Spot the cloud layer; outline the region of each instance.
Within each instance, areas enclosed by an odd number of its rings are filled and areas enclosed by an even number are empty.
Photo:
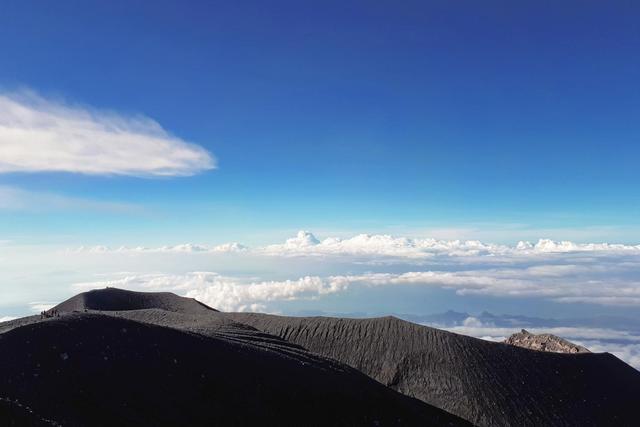
[[[161,274],[128,275],[113,280],[79,283],[73,285],[78,291],[106,287],[115,287],[153,291],[163,290],[176,292],[194,298],[222,311],[261,311],[266,309],[265,303],[273,301],[282,301],[302,299],[313,299],[324,295],[341,292],[349,286],[348,281],[338,280],[325,280],[319,277],[308,276],[293,280],[277,281],[248,281],[231,277],[225,277],[213,272],[194,272],[181,275]]]
[[[171,135],[156,122],[143,116],[129,116],[84,108],[42,98],[35,94],[0,94],[0,173],[15,172],[66,172],[96,175],[175,176],[191,175],[215,167],[215,160],[205,149]]]
[[[588,267],[568,266],[539,266],[525,269],[501,269],[457,271],[414,271],[403,273],[369,273],[354,275],[306,276],[286,280],[252,281],[222,276],[214,272],[196,272],[179,275],[173,274],[156,274],[130,275],[112,280],[81,283],[74,285],[78,289],[88,289],[112,286],[130,289],[165,290],[181,293],[198,299],[216,308],[226,311],[242,311],[254,306],[263,309],[268,302],[319,298],[331,294],[343,293],[352,288],[396,287],[411,286],[438,288],[452,290],[457,296],[481,295],[502,298],[540,298],[562,303],[590,303],[603,305],[640,306],[640,283],[618,279],[608,281],[592,279]],[[567,271],[563,276],[557,276],[557,270]]]
[[[330,270],[338,270],[338,274],[322,275],[312,274],[290,277],[283,281],[260,280],[251,282],[225,278],[214,273],[200,273],[193,275],[146,276],[129,278],[132,282],[121,285],[164,286],[168,286],[187,291],[222,309],[237,309],[257,304],[261,306],[270,301],[315,298],[331,293],[343,292],[352,287],[385,287],[416,286],[449,290],[461,297],[476,296],[503,298],[535,298],[561,303],[597,304],[607,306],[640,306],[640,247],[628,245],[558,242],[544,239],[535,244],[521,242],[514,246],[498,245],[472,241],[397,238],[384,235],[361,235],[348,239],[329,238],[321,241],[310,233],[302,231],[284,243],[252,248],[237,244],[212,246],[188,244],[150,248],[143,247],[111,249],[103,246],[82,248],[75,251],[92,254],[129,253],[152,255],[158,253],[204,254],[211,257],[224,253],[240,257],[291,259],[296,264],[299,260],[290,257],[305,257]]]
[[[371,255],[422,258],[443,254],[454,256],[497,255],[551,253],[614,251],[632,251],[640,253],[640,245],[628,245],[601,243],[594,243],[582,244],[566,241],[558,242],[547,239],[541,239],[535,244],[524,241],[519,242],[516,246],[499,245],[472,240],[440,240],[429,238],[418,238],[396,237],[388,235],[377,235],[361,234],[348,239],[328,238],[321,241],[308,231],[299,231],[296,237],[288,239],[285,243],[266,246],[263,251],[270,254],[299,256],[304,255]]]
[[[331,237],[320,240],[310,231],[299,231],[296,236],[288,239],[282,243],[253,248],[237,243],[228,243],[223,245],[211,246],[191,243],[153,248],[143,247],[127,247],[111,248],[103,246],[83,247],[77,250],[104,252],[114,251],[123,252],[232,252],[241,251],[264,255],[293,257],[316,256],[359,256],[371,258],[407,258],[413,260],[427,259],[438,256],[461,257],[490,256],[527,256],[566,253],[601,253],[640,254],[640,245],[630,245],[603,243],[576,243],[568,241],[555,241],[548,239],[541,239],[536,243],[522,241],[513,246],[485,243],[475,240],[440,240],[429,238],[414,238],[364,234],[345,239]]]

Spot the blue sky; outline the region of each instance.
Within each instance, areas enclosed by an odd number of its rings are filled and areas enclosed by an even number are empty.
[[[218,159],[218,168],[186,178],[156,179],[51,173],[1,175],[0,183],[83,198],[142,205],[147,212],[132,214],[64,211],[46,215],[2,214],[4,234],[41,236],[55,229],[70,240],[129,244],[152,243],[160,229],[165,240],[256,241],[287,236],[295,229],[413,233],[436,228],[475,228],[491,224],[550,230],[545,237],[580,239],[574,229],[597,229],[590,238],[631,243],[640,239],[637,223],[640,204],[636,166],[640,149],[637,119],[640,108],[638,6],[630,2],[467,2],[268,2],[201,2],[185,7],[179,2],[104,3],[70,2],[63,4],[4,2],[0,16],[0,86],[9,92],[28,88],[42,96],[128,115],[142,114],[154,120],[170,133],[207,149]],[[493,240],[514,242],[535,232],[517,232]]]
[[[591,336],[593,348],[609,351],[640,367],[640,329],[629,329],[629,320],[600,322],[600,316],[622,316],[640,321],[640,190],[637,164],[640,157],[640,4],[630,1],[482,1],[337,1],[131,2],[55,2],[2,1],[0,11],[0,319],[28,314],[83,290],[106,286],[177,292],[224,310],[422,315],[448,309],[548,317],[565,321],[536,320],[531,327],[565,327],[578,339]],[[509,328],[474,318],[453,326],[459,332],[498,339]],[[576,318],[587,318],[601,329],[588,331]]]

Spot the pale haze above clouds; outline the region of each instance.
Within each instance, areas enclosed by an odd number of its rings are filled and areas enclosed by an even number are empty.
[[[125,213],[141,212],[143,207],[128,203],[102,201],[69,196],[47,192],[26,190],[18,187],[7,185],[0,185],[0,211],[32,212],[47,213],[58,211],[69,211],[73,212],[82,211]]]

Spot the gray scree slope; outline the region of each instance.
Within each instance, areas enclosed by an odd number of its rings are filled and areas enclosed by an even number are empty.
[[[638,410],[640,406],[640,373],[608,353],[565,354],[541,352],[499,343],[493,343],[415,324],[391,317],[368,319],[348,319],[319,317],[303,318],[247,313],[231,313],[227,317],[301,346],[313,352],[336,359],[365,373],[385,385],[439,407],[481,426],[565,426],[639,425]]]

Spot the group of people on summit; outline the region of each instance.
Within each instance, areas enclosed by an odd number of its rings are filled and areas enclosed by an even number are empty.
[[[50,310],[41,311],[40,316],[41,320],[42,319],[46,318],[59,317],[59,313],[58,311],[54,309],[50,309]]]

